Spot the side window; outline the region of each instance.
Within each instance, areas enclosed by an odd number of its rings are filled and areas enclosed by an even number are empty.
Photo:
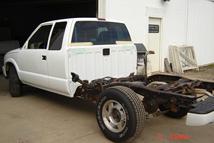
[[[46,49],[49,35],[52,25],[45,25],[47,26],[43,26],[39,28],[36,32],[31,38],[28,43],[28,49]]]
[[[64,35],[65,30],[67,23],[65,22],[59,22],[61,23],[56,23],[53,30],[50,42],[49,50],[60,50],[62,46],[62,43]]]

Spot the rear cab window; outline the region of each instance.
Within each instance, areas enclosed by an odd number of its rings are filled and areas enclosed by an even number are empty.
[[[126,24],[120,23],[109,22],[97,21],[79,21],[75,23],[75,25],[72,38],[72,43],[90,43],[93,45],[102,45],[113,44],[117,44],[117,42],[130,41],[131,41],[131,39],[128,31],[125,25]]]
[[[57,22],[54,26],[54,27],[51,37],[49,46],[49,50],[61,50],[62,46],[63,38],[64,38],[64,34],[67,23],[68,22]]]

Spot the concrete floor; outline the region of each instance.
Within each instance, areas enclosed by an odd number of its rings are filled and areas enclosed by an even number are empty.
[[[76,143],[107,143],[111,142],[103,136],[97,124],[95,114],[95,105],[79,100],[74,100],[60,96],[47,92],[32,88],[26,88],[24,92],[24,96],[17,98],[12,98],[8,92],[8,82],[0,76],[0,143]],[[178,120],[168,118],[164,116],[160,116],[155,118],[147,120],[145,124],[145,128],[141,135],[133,142],[138,143],[203,143],[209,143],[213,142],[214,124],[198,127],[190,127],[185,125],[185,118]]]
[[[209,66],[200,67],[199,70],[199,71],[194,70],[185,72],[185,73],[184,75],[195,78],[202,78],[207,80],[211,80],[214,81],[214,77],[213,72],[214,74],[214,64],[210,64]]]

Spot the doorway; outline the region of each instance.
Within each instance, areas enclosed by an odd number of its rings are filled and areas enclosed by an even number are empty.
[[[148,58],[148,73],[155,72],[161,71],[160,52],[161,36],[161,18],[149,18],[148,39],[148,50],[156,52],[154,53],[156,54],[149,55]]]

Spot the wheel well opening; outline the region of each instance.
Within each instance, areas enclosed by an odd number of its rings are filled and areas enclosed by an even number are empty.
[[[9,76],[9,71],[11,66],[15,66],[10,62],[9,62],[7,63],[6,64],[5,70],[6,74],[6,78],[10,77]]]

